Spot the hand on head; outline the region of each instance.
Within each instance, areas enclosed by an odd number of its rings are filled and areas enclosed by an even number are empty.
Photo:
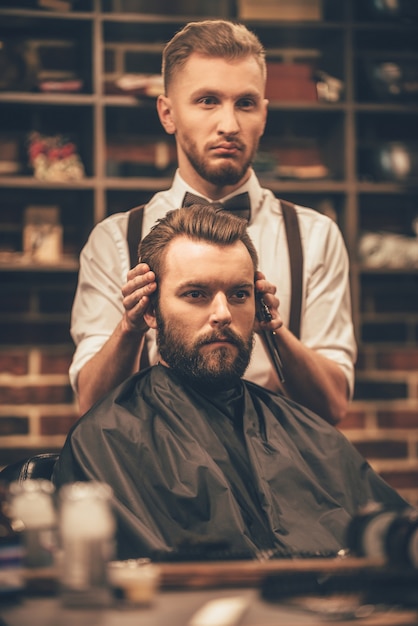
[[[284,324],[279,313],[279,308],[280,302],[279,298],[275,295],[277,290],[276,286],[269,282],[263,273],[258,270],[255,275],[255,279],[256,297],[262,297],[270,312],[272,318],[271,321],[261,321],[256,318],[255,327],[255,331],[265,330],[276,331]]]
[[[127,281],[122,287],[123,305],[125,309],[124,319],[129,330],[142,334],[146,332],[149,328],[144,319],[144,315],[147,311],[150,305],[150,296],[156,291],[157,285],[154,272],[150,270],[149,266],[144,263],[140,263],[128,272]]]

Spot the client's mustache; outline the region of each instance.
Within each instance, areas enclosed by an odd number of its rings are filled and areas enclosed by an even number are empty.
[[[227,341],[238,346],[243,346],[244,344],[242,338],[229,328],[225,327],[224,329],[206,334],[205,336],[201,337],[197,344],[197,348],[198,347],[211,343],[221,341]]]

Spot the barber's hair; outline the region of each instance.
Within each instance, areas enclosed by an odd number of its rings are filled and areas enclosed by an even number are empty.
[[[167,247],[175,238],[184,236],[194,241],[202,241],[221,246],[228,246],[240,241],[244,244],[248,251],[252,260],[255,272],[258,267],[258,256],[253,243],[247,231],[247,222],[243,219],[223,210],[216,209],[207,205],[193,205],[186,208],[181,208],[167,212],[165,216],[157,221],[148,234],[141,240],[138,250],[139,261],[146,263],[155,274],[157,282],[163,273]]]
[[[259,65],[265,80],[266,73],[265,49],[256,35],[241,24],[223,20],[205,20],[198,22],[191,22],[177,32],[164,48],[162,60],[162,73],[164,81],[164,88],[166,94],[173,77],[178,70],[182,69],[192,53],[197,53],[205,56],[230,60],[242,59],[252,55]]]

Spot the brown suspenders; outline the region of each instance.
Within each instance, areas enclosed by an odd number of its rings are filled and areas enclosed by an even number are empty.
[[[290,265],[291,283],[291,302],[289,322],[289,330],[298,338],[300,338],[301,308],[302,304],[303,278],[303,254],[299,224],[294,204],[280,200],[285,224]]]
[[[294,204],[280,199],[283,214],[286,232],[290,263],[291,283],[291,303],[290,310],[289,329],[298,339],[300,336],[301,308],[302,300],[303,278],[303,254],[298,220]],[[138,246],[141,238],[142,232],[143,210],[145,205],[141,205],[130,210],[129,214],[127,232],[127,237],[130,259],[130,267],[136,267],[138,256]],[[141,358],[141,368],[148,366],[147,350],[142,350],[143,358]]]

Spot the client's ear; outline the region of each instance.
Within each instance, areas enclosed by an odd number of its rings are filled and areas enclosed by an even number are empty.
[[[148,307],[146,312],[144,314],[144,319],[147,325],[152,329],[156,329],[157,325],[155,311],[154,307],[152,303],[150,303],[149,307]]]

